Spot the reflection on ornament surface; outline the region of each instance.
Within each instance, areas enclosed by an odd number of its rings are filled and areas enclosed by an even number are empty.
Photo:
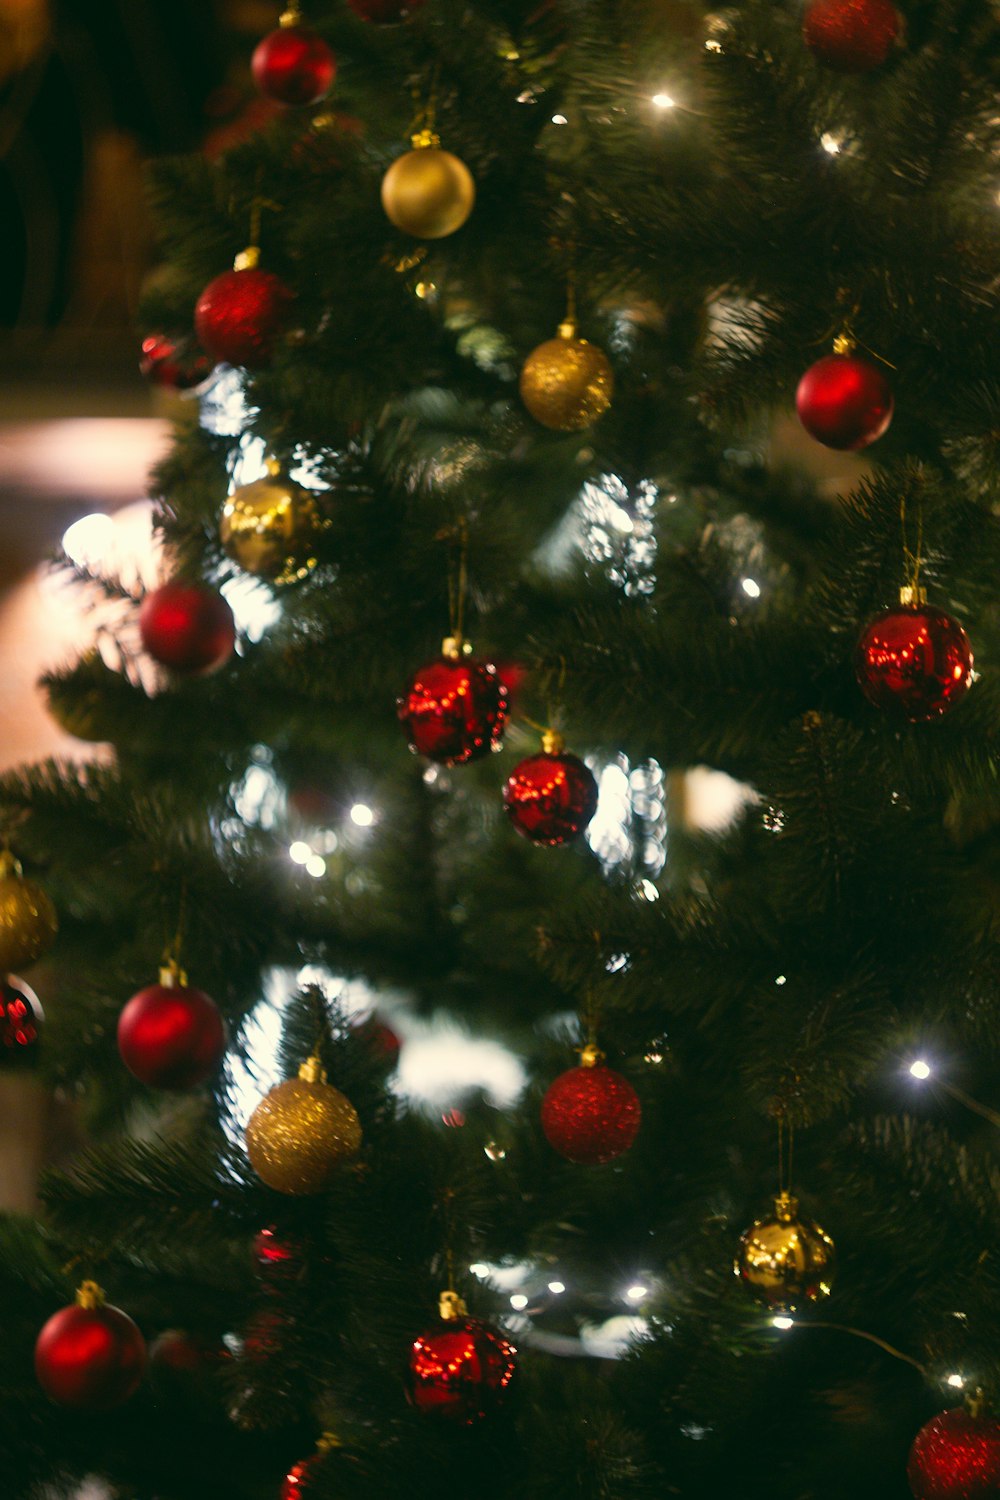
[[[776,1196],[773,1216],[758,1220],[743,1234],[734,1266],[734,1273],[757,1299],[776,1312],[793,1313],[805,1302],[818,1302],[831,1294],[837,1254],[832,1239],[814,1222],[799,1218],[799,1201],[786,1192]]]

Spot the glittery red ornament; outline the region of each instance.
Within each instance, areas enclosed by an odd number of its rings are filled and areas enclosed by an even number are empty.
[[[947,712],[964,696],[970,684],[973,661],[972,647],[962,626],[945,612],[925,604],[901,605],[877,616],[866,628],[857,646],[855,661],[857,677],[864,694],[876,707],[896,710],[911,722],[929,721]]]
[[[797,388],[796,407],[801,424],[812,437],[831,449],[856,451],[868,447],[885,433],[892,419],[894,402],[889,382],[881,370],[870,362],[853,354],[834,354],[821,358],[803,376]]]
[[[270,363],[277,340],[286,328],[294,295],[279,276],[253,263],[222,273],[208,284],[195,306],[195,328],[202,346],[215,361],[252,369],[264,368]]]
[[[146,1346],[138,1327],[122,1310],[106,1304],[102,1291],[93,1283],[85,1282],[78,1291],[76,1304],[60,1310],[48,1320],[38,1337],[35,1349],[35,1370],[40,1386],[51,1399],[65,1406],[104,1412],[118,1406],[135,1393],[142,1379],[146,1363]]]
[[[487,1323],[468,1317],[464,1304],[454,1293],[446,1292],[441,1297],[442,1316],[437,1325],[421,1334],[412,1344],[409,1359],[409,1396],[412,1403],[421,1412],[440,1415],[467,1426],[494,1412],[502,1401],[514,1377],[516,1366],[516,1350],[504,1334]]]
[[[562,845],[578,837],[593,818],[598,800],[597,783],[590,770],[577,756],[564,751],[562,737],[548,730],[543,739],[543,752],[521,761],[510,774],[503,791],[504,807],[517,831],[534,842],[550,846]]]
[[[261,1229],[253,1239],[253,1255],[260,1269],[268,1272],[281,1271],[287,1268],[297,1268],[300,1260],[300,1248],[297,1243],[281,1234],[274,1225]]]
[[[222,667],[231,655],[235,644],[235,623],[231,608],[222,596],[206,586],[174,580],[147,594],[139,609],[139,626],[143,647],[155,661],[178,672],[191,675],[206,675]]]
[[[993,1416],[957,1407],[932,1418],[919,1432],[912,1446],[906,1474],[915,1500],[995,1500],[1000,1493],[1000,1423]]]
[[[226,1031],[221,1015],[209,995],[186,985],[186,977],[173,965],[162,968],[159,982],[136,993],[120,1013],[117,1032],[119,1052],[127,1068],[140,1082],[157,1089],[183,1090],[194,1088],[208,1079],[217,1069],[226,1048]]]
[[[287,1475],[283,1482],[280,1494],[280,1500],[297,1500],[301,1496],[307,1494],[311,1486],[310,1476],[315,1477],[315,1471],[318,1466],[318,1460],[316,1456],[296,1463]]]
[[[804,42],[822,64],[841,72],[868,72],[884,63],[899,32],[899,15],[889,0],[814,0],[806,9],[803,22]]]
[[[326,42],[313,30],[304,26],[290,24],[281,26],[262,40],[255,50],[252,61],[253,76],[259,90],[267,98],[289,106],[312,105],[325,97],[332,85],[336,72],[336,58]]]
[[[38,1045],[40,1027],[43,1019],[43,1010],[35,993],[24,981],[14,975],[9,975],[0,981],[0,1068],[33,1061]]]
[[[541,1121],[544,1132],[551,1145],[570,1161],[580,1164],[599,1164],[613,1160],[628,1150],[636,1137],[641,1120],[641,1107],[637,1094],[626,1078],[598,1061],[590,1062],[588,1057],[601,1058],[596,1049],[586,1049],[583,1065],[568,1070],[555,1079],[546,1092],[541,1106]]]
[[[348,0],[349,7],[359,18],[379,25],[394,24],[405,20],[422,7],[426,0]]]
[[[441,657],[421,667],[397,705],[398,715],[406,731],[411,750],[441,764],[452,765],[470,762],[500,748],[507,711],[507,691],[492,664],[459,654],[457,646],[446,639]]]
[[[203,352],[186,340],[175,340],[159,334],[153,334],[144,339],[141,346],[140,371],[151,384],[181,393],[195,389],[207,380],[212,371],[212,363]]]

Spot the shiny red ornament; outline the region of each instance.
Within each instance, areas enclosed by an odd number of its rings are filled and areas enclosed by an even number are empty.
[[[900,19],[895,7],[887,0],[814,0],[806,9],[803,21],[804,42],[820,62],[833,70],[849,73],[860,73],[873,70],[885,62],[899,33]]]
[[[411,750],[441,764],[452,765],[468,763],[500,748],[507,714],[507,690],[492,664],[461,655],[451,656],[446,641],[446,654],[420,668],[397,706],[398,716],[406,731]]]
[[[337,66],[335,56],[323,38],[310,28],[298,25],[287,25],[278,28],[259,43],[253,55],[252,70],[257,87],[265,97],[287,106],[303,106],[317,103],[327,95],[334,81]]]
[[[224,272],[209,283],[196,303],[194,318],[198,339],[209,355],[216,361],[253,370],[263,368],[270,363],[277,341],[286,328],[294,295],[280,277],[255,265]]]
[[[282,1270],[298,1266],[300,1255],[300,1247],[293,1241],[281,1235],[274,1225],[262,1228],[255,1236],[253,1242],[253,1255],[259,1267],[265,1271]]]
[[[195,389],[206,381],[212,372],[213,365],[204,353],[185,340],[174,340],[159,334],[153,334],[144,339],[141,346],[140,371],[151,384],[182,393]]]
[[[349,7],[360,19],[380,25],[394,24],[405,20],[422,7],[426,0],[347,0]]]
[[[878,708],[896,710],[911,722],[927,722],[949,711],[965,694],[971,682],[973,655],[969,640],[962,626],[945,612],[925,604],[898,606],[877,616],[866,628],[856,648],[855,664],[858,681],[866,697]]]
[[[932,1418],[919,1432],[912,1446],[907,1467],[907,1476],[915,1500],[995,1500],[1000,1493],[1000,1422],[986,1413],[974,1414],[964,1407],[957,1407]]]
[[[589,768],[575,755],[565,752],[561,737],[549,731],[543,739],[543,753],[522,760],[510,774],[503,791],[504,807],[517,831],[534,842],[549,846],[563,845],[578,837],[588,825],[596,812],[598,797],[597,783]]]
[[[92,1283],[84,1283],[77,1295],[77,1303],[59,1311],[48,1320],[38,1337],[35,1349],[35,1370],[40,1386],[52,1400],[62,1405],[90,1411],[107,1411],[123,1403],[139,1388],[146,1365],[146,1346],[138,1327],[126,1313],[106,1303],[100,1290]]]
[[[641,1103],[631,1084],[619,1073],[599,1062],[591,1066],[585,1064],[568,1070],[555,1079],[546,1092],[541,1106],[541,1120],[544,1133],[555,1150],[572,1162],[579,1164],[599,1164],[609,1162],[626,1152],[634,1142],[641,1122]]]
[[[514,1377],[516,1369],[516,1349],[502,1333],[487,1323],[463,1315],[441,1321],[414,1341],[409,1355],[409,1396],[413,1405],[423,1413],[440,1415],[456,1422],[469,1425],[493,1413],[500,1405]]]
[[[192,675],[207,675],[221,668],[228,660],[235,646],[236,631],[233,613],[225,598],[206,586],[174,580],[147,594],[139,609],[139,628],[143,647],[155,661],[180,673]]]
[[[226,1028],[215,1004],[208,995],[187,985],[177,968],[163,968],[159,982],[136,993],[121,1012],[118,1024],[118,1046],[124,1064],[138,1080],[151,1087],[173,1090],[186,1090],[196,1087],[215,1074],[226,1048]]]
[[[834,354],[819,359],[803,376],[797,388],[796,405],[799,418],[806,431],[819,442],[833,449],[855,451],[868,447],[886,432],[893,417],[894,398],[887,378],[877,366],[855,354]]]
[[[13,1063],[32,1059],[37,1049],[43,1012],[40,1002],[32,989],[22,980],[13,974],[0,980],[0,1069],[9,1066]]]

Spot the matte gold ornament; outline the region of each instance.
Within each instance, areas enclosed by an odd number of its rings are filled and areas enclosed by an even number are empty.
[[[58,919],[54,906],[45,891],[36,882],[23,878],[21,864],[8,849],[0,853],[0,973],[4,973],[35,960],[51,947],[58,929]]]
[[[330,1185],[337,1168],[360,1149],[362,1132],[358,1116],[349,1100],[326,1082],[326,1076],[318,1057],[313,1055],[300,1066],[298,1078],[283,1082],[271,1090],[254,1111],[246,1128],[246,1147],[254,1171],[269,1186],[285,1194],[302,1195],[321,1192]]]
[[[798,1200],[784,1191],[775,1198],[774,1216],[757,1220],[743,1235],[734,1265],[734,1273],[757,1299],[779,1314],[791,1313],[806,1303],[821,1301],[830,1295],[836,1264],[836,1253],[833,1241],[822,1228],[812,1221],[800,1218]]]
[[[610,362],[602,350],[577,336],[575,320],[568,318],[560,325],[557,337],[538,346],[526,359],[520,377],[520,395],[530,414],[543,425],[559,431],[576,431],[589,426],[609,409],[613,395],[614,379]]]
[[[385,174],[381,190],[382,204],[389,219],[397,228],[420,239],[439,239],[454,233],[468,220],[475,203],[475,183],[469,170],[459,158],[440,147],[439,138],[428,129],[412,137],[413,149],[396,159]]]
[[[220,538],[225,551],[245,572],[281,584],[303,577],[315,566],[314,545],[322,524],[315,494],[288,478],[277,460],[269,459],[267,476],[237,488],[225,503],[220,526]]]

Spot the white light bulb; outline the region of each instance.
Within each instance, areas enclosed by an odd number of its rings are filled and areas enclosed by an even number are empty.
[[[641,1284],[634,1284],[627,1289],[626,1296],[629,1301],[636,1303],[642,1301],[648,1294],[648,1288]]]
[[[565,1292],[566,1288],[563,1282],[557,1280],[548,1283],[548,1290],[556,1296]]]
[[[843,144],[843,137],[832,132],[824,132],[820,138],[822,147],[828,154],[833,155],[840,154]]]
[[[652,97],[651,103],[659,109],[665,110],[675,108],[676,102],[667,92],[659,92]]]
[[[512,1308],[516,1311],[520,1311],[527,1307],[529,1298],[526,1295],[518,1293],[511,1296],[509,1300]]]
[[[568,118],[561,114],[556,114],[551,117],[551,123],[558,125],[568,125]]]
[[[315,878],[321,878],[326,872],[326,861],[320,855],[312,854],[305,864],[305,869],[309,875]]]
[[[476,1262],[469,1266],[469,1272],[479,1279],[486,1279],[489,1275],[489,1267],[486,1263]]]
[[[793,1319],[786,1316],[777,1316],[772,1319],[772,1326],[777,1329],[784,1331],[791,1329],[794,1325]]]
[[[376,819],[372,808],[362,803],[358,803],[353,805],[350,811],[350,816],[355,825],[362,827],[370,827]]]
[[[741,584],[743,591],[751,598],[755,599],[760,597],[761,593],[760,585],[753,578],[744,578]]]
[[[781,986],[785,985],[787,981],[787,977],[784,975],[780,975],[775,978],[775,983],[777,986]]]
[[[647,879],[643,879],[640,884],[641,893],[647,901],[652,902],[658,900],[660,894],[655,884]]]
[[[292,861],[301,865],[306,865],[313,855],[313,851],[310,845],[303,841],[294,841],[289,848],[289,856]]]
[[[962,1388],[965,1384],[965,1378],[961,1375],[957,1373],[952,1373],[947,1376],[947,1384],[954,1388]]]
[[[919,1058],[911,1064],[909,1070],[912,1077],[919,1080],[925,1080],[930,1077],[931,1069],[927,1062]]]
[[[78,566],[95,568],[104,560],[113,548],[115,536],[115,524],[111,517],[102,513],[92,513],[74,522],[63,535],[62,548],[68,558]]]

